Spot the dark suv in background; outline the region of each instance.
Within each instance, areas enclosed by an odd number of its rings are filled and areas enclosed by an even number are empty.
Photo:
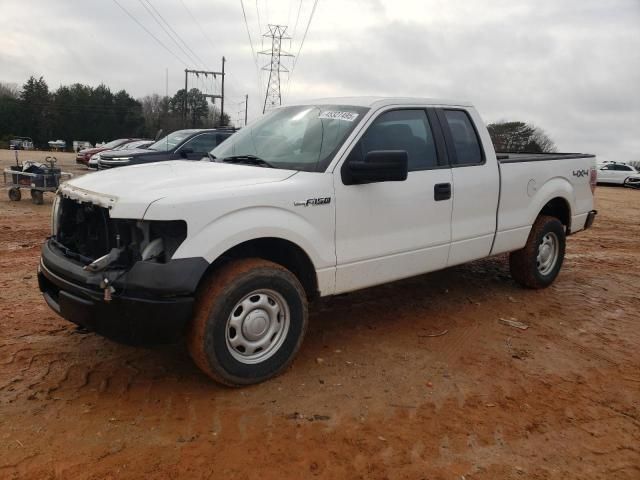
[[[144,149],[139,149],[124,151],[115,151],[102,154],[98,164],[100,170],[123,166],[172,160],[199,160],[206,156],[214,148],[225,140],[236,131],[232,128],[219,128],[215,129],[191,129],[175,131]]]

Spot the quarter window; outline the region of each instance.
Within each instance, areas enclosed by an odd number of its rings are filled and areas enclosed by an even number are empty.
[[[451,135],[456,156],[455,165],[468,165],[479,164],[483,162],[481,146],[473,125],[467,113],[461,110],[445,110],[444,113]]]
[[[354,148],[349,157],[349,161],[363,161],[369,151],[384,150],[402,150],[408,153],[408,167],[409,171],[423,170],[437,167],[437,157],[435,145],[431,129],[425,111],[421,110],[396,110],[383,113],[376,119]]]

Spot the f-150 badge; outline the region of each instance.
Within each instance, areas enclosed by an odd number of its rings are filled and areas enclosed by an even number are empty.
[[[331,200],[331,197],[322,197],[318,198],[312,198],[308,199],[305,201],[294,201],[294,206],[315,206],[329,204]]]

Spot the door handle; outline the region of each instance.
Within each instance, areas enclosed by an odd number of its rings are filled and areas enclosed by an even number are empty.
[[[452,192],[450,183],[442,183],[434,185],[434,201],[440,201],[447,200],[451,198],[451,194]]]

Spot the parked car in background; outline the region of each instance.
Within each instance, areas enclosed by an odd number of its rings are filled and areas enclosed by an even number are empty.
[[[98,169],[106,169],[123,166],[171,160],[201,160],[206,154],[233,134],[236,129],[226,128],[218,128],[216,129],[196,129],[178,130],[157,141],[145,149],[138,149],[125,152],[118,151],[101,154]]]
[[[609,162],[599,167],[597,171],[597,183],[603,183],[618,184],[623,185],[628,182],[628,179],[638,174],[638,170],[630,165],[614,162]]]
[[[64,151],[66,148],[66,141],[61,139],[57,139],[59,140],[54,140],[48,141],[48,145],[51,151]]]
[[[86,141],[80,141],[74,140],[73,143],[73,151],[77,153],[77,152],[81,151],[80,150],[93,148],[93,146],[90,142]],[[96,147],[98,146],[97,144]]]
[[[145,149],[155,142],[152,140],[139,140],[126,143],[113,149],[100,152],[92,155],[87,165],[91,169],[98,169],[98,165],[102,154],[109,152],[114,152],[116,151],[121,152],[122,150]]]
[[[636,173],[636,174],[628,176],[624,181],[623,184],[626,187],[640,189],[640,173]]]
[[[15,137],[9,141],[9,146],[10,150],[33,150],[34,146],[32,139],[29,137]]]
[[[80,150],[76,156],[76,163],[87,165],[92,155],[99,153],[104,151],[113,149],[126,143],[141,140],[137,138],[123,138],[121,139],[117,139],[102,145],[102,146]]]

